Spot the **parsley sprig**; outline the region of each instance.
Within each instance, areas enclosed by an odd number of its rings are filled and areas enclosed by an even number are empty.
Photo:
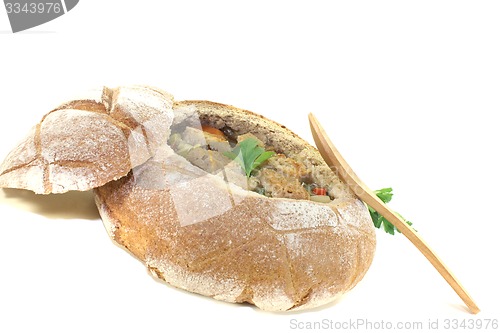
[[[373,207],[368,206],[369,212],[372,219],[375,227],[380,229],[382,225],[384,230],[388,234],[394,235],[396,230],[399,234],[401,231],[396,228],[385,218],[372,208]],[[393,188],[384,188],[379,190],[374,191],[378,198],[385,203],[390,202],[393,196]],[[398,213],[395,214],[399,215],[410,227],[413,223],[409,221],[404,218]]]
[[[270,158],[275,155],[275,152],[269,151],[265,151],[265,149],[259,146],[259,142],[253,138],[247,138],[239,143],[231,152],[225,152],[224,154],[225,156],[234,160],[240,164],[248,179],[250,177],[252,172]]]

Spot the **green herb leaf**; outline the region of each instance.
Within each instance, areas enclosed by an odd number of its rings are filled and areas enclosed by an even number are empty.
[[[224,155],[229,158],[233,160],[236,160],[238,156],[239,155],[235,153],[231,151],[232,152],[224,152]]]
[[[391,201],[393,195],[392,190],[394,189],[390,188],[382,188],[384,189],[377,190],[374,192],[377,196],[380,199],[385,203],[387,203]]]
[[[252,166],[252,169],[256,169],[257,168],[267,160],[271,157],[275,155],[275,153],[271,151],[264,151],[254,162]]]
[[[368,206],[369,212],[375,227],[380,229],[383,225],[384,232],[394,235],[396,230],[400,234],[402,232],[393,226],[394,225],[376,211],[372,207]],[[393,196],[392,188],[384,188],[379,190],[374,191],[378,198],[385,203],[390,202]],[[398,215],[410,226],[414,224],[402,217],[399,213],[395,212]]]
[[[383,217],[382,218],[382,223],[384,227],[384,230],[385,232],[390,234],[393,235],[395,234],[395,229],[394,225],[393,225],[387,220]]]
[[[263,148],[258,145],[258,141],[253,138],[247,138],[238,144],[233,150],[234,151],[224,153],[225,156],[229,158],[234,160],[239,163],[246,175],[248,179],[254,170],[260,166],[271,157],[275,155],[275,152],[267,151]]]

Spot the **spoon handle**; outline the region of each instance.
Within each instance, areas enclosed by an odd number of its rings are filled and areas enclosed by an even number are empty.
[[[310,125],[313,137],[319,151],[330,167],[334,167],[340,177],[359,198],[374,209],[383,216],[406,236],[419,250],[429,261],[454,290],[467,306],[473,314],[477,314],[480,310],[476,304],[458,280],[437,255],[416,232],[373,193],[359,178],[350,167],[328,137],[326,133],[314,115],[310,112],[309,117]]]

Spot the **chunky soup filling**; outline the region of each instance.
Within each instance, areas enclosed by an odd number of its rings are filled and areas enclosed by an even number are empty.
[[[173,129],[168,143],[176,153],[182,156],[194,165],[212,174],[221,176],[228,181],[247,189],[268,197],[310,200],[323,203],[330,203],[334,198],[334,190],[323,173],[332,171],[318,166],[318,162],[308,159],[305,155],[299,154],[288,156],[284,153],[276,150],[251,133],[238,134],[229,127],[216,128],[204,123],[200,128],[182,124]],[[264,155],[269,158],[254,167],[245,169],[244,162],[238,163],[237,153],[244,155],[244,148],[255,146],[256,155],[258,151],[271,152]],[[252,151],[246,153],[251,156]]]

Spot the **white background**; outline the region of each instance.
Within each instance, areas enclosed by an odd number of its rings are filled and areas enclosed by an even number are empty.
[[[335,304],[311,311],[285,314],[266,313],[250,306],[227,304],[165,286],[150,277],[141,263],[111,243],[103,227],[89,193],[38,197],[22,191],[0,191],[0,332],[171,332],[181,329],[224,332],[292,332],[291,319],[302,322],[328,320],[339,322],[362,319],[374,322],[423,321],[425,329],[429,320],[462,319],[500,319],[498,278],[499,233],[498,194],[499,179],[500,43],[500,3],[496,1],[247,1],[112,1],[82,0],[71,12],[51,22],[22,33],[12,35],[5,10],[0,7],[0,160],[4,157],[42,116],[68,97],[99,85],[150,84],[171,92],[178,99],[207,99],[249,109],[282,123],[311,142],[306,114],[314,112],[354,170],[372,188],[392,186],[396,195],[391,206],[413,222],[420,233],[450,267],[482,308],[481,314],[472,317],[452,290],[415,248],[401,235],[391,236],[378,231],[378,249],[372,267],[360,284]]]

